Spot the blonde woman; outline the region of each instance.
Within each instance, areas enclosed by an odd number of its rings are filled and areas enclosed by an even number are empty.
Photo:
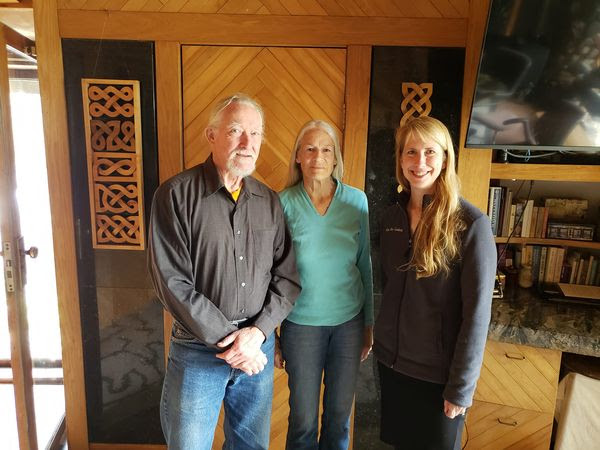
[[[381,257],[384,280],[384,289],[381,309],[375,325],[374,354],[379,363],[381,390],[381,440],[400,448],[421,449],[459,449],[466,408],[470,406],[481,366],[488,328],[496,263],[496,251],[488,217],[459,196],[459,183],[455,170],[454,149],[447,128],[439,121],[430,117],[420,117],[407,123],[396,131],[396,174],[401,192],[398,203],[386,213],[382,221],[381,240]]]
[[[286,448],[291,450],[306,449],[347,449],[349,442],[349,421],[360,361],[368,356],[372,343],[373,305],[367,200],[364,192],[342,183],[343,165],[337,132],[326,122],[315,120],[307,123],[300,131],[291,156],[288,186],[280,195],[284,213],[294,244],[302,291],[287,319],[282,323],[280,341],[282,357],[276,352],[275,365],[282,368],[284,359],[289,379],[290,397],[290,411]],[[318,427],[319,402],[321,379],[325,385],[320,434]]]

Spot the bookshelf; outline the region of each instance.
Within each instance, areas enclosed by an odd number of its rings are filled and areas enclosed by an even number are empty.
[[[477,427],[487,418],[486,428],[490,431],[481,435],[494,435],[495,443],[517,433],[521,442],[537,442],[539,448],[549,448],[553,423],[553,402],[556,396],[561,352],[551,345],[544,349],[526,345],[517,346],[512,343],[488,340],[484,362],[473,406],[470,410],[467,420],[471,427]],[[594,211],[600,211],[600,166],[580,165],[493,163],[491,150],[473,150],[461,148],[459,167],[459,176],[463,185],[462,195],[486,213],[488,209],[489,189],[491,185],[504,185],[525,180],[532,180],[538,184],[547,184],[556,197],[586,197],[594,199]],[[520,401],[526,391],[533,388],[527,377],[512,377],[515,360],[506,360],[503,356],[517,349],[524,354],[523,361],[527,361],[535,352],[545,352],[544,361],[552,361],[548,389],[545,395],[551,400],[552,405],[545,409],[532,405],[527,405]],[[565,253],[571,251],[597,254],[600,258],[600,242],[533,237],[505,237],[495,237],[496,244],[507,244],[522,251],[527,246],[562,247]],[[523,289],[516,285],[508,294],[511,299],[518,298],[535,306],[543,302],[536,288]],[[489,386],[502,384],[504,397],[487,395]],[[499,420],[508,415],[515,419],[509,428]],[[466,445],[467,449],[479,447],[475,436]],[[490,371],[486,364],[493,361],[494,373]],[[502,371],[498,364],[507,364],[510,368]],[[581,318],[573,317],[574,322],[579,322]],[[536,427],[530,427],[535,421]],[[521,318],[515,318],[518,323]]]
[[[597,186],[600,181],[600,166],[583,165],[490,163],[490,182],[487,211],[491,218],[496,244],[509,246],[498,252],[507,257],[501,259],[499,269],[506,273],[505,261],[509,267],[508,271],[519,270],[524,263],[532,268],[534,285],[539,286],[545,283],[561,282],[585,285],[599,285],[600,242],[580,239],[594,232],[600,210],[600,191]],[[554,216],[548,217],[549,209],[553,211]]]

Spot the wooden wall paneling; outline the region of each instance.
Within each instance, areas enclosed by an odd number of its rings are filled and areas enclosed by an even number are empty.
[[[59,34],[56,0],[36,0],[33,5],[41,98],[48,177],[48,182],[55,253],[55,266],[62,344],[63,374],[65,389],[66,428],[69,448],[78,449],[88,449],[88,439],[81,329],[72,202],[69,150],[61,42]]]
[[[465,47],[467,35],[467,21],[463,18],[402,18],[372,17],[367,20],[363,17],[293,16],[141,12],[126,12],[61,10],[59,14],[61,36],[67,38],[94,38],[163,41],[177,41],[188,44],[242,45],[315,47],[357,45],[385,45],[451,47]]]
[[[465,149],[464,145],[476,79],[481,48],[486,25],[489,0],[470,1],[469,22],[465,61],[462,103],[461,124],[458,164],[458,174],[460,178],[462,187],[462,195],[473,204],[483,211],[487,211],[488,191],[491,166],[491,149]]]
[[[33,391],[32,364],[29,342],[27,314],[24,287],[24,275],[21,269],[24,256],[20,247],[20,220],[15,197],[17,188],[15,160],[10,102],[10,92],[7,54],[4,25],[0,25],[0,227],[2,260],[3,279],[7,285],[0,286],[5,292],[10,340],[10,354],[19,447],[25,449],[37,449],[36,424]],[[12,289],[8,289],[9,281],[12,285]]]
[[[204,136],[204,129],[208,121],[211,107],[219,99],[239,90],[255,97],[261,102],[265,115],[265,136],[258,161],[255,176],[276,190],[280,190],[285,186],[288,170],[289,156],[297,134],[303,124],[313,118],[329,120],[338,130],[342,129],[345,68],[340,68],[340,61],[345,61],[345,49],[335,49],[210,47],[184,46],[182,52],[183,69],[184,147],[184,162],[186,169],[203,161],[210,155]]]
[[[161,183],[182,171],[184,167],[183,156],[182,93],[181,78],[181,47],[178,42],[168,41],[157,41],[155,45],[155,64],[157,123],[159,167],[159,179]],[[164,339],[165,363],[168,357],[170,338],[173,319],[171,315],[164,311]]]
[[[345,105],[345,117],[343,141],[344,163],[344,182],[360,189],[364,189],[366,164],[369,110],[371,63],[372,48],[368,46],[349,46],[347,50],[347,59]]]
[[[428,17],[468,17],[468,0],[422,0],[417,2],[409,0],[399,0],[395,1],[383,0],[305,0],[301,1],[257,0],[248,1],[242,0],[197,1],[179,0],[67,0],[58,0],[59,9],[73,9],[96,10],[101,8],[113,11],[143,11],[166,12],[248,14],[253,13],[280,15],[315,15],[348,16]]]

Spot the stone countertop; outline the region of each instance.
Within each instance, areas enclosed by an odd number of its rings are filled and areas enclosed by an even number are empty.
[[[491,323],[487,338],[497,341],[560,350],[564,352],[600,357],[600,301],[595,305],[567,303],[551,301],[541,298],[534,289],[517,289],[505,291],[504,299],[493,299]]]

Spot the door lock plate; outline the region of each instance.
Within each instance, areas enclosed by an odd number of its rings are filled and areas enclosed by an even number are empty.
[[[4,242],[2,246],[3,249],[2,254],[4,261],[3,268],[4,266],[4,274],[6,289],[7,292],[10,293],[14,292],[15,288],[14,273],[14,268],[12,254],[12,245],[8,242]]]

